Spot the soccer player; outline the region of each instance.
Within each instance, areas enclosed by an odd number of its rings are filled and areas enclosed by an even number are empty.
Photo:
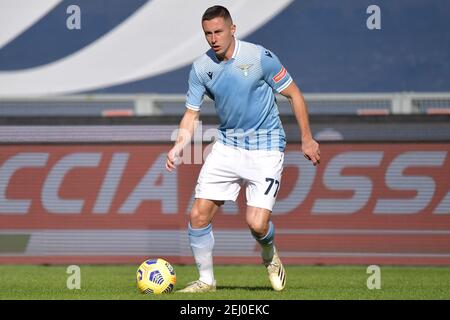
[[[195,190],[195,199],[190,215],[188,228],[189,242],[196,262],[200,277],[178,292],[207,292],[216,290],[216,282],[214,277],[212,252],[214,245],[214,240],[211,223],[220,206],[227,200],[235,201],[242,185],[246,188],[246,221],[254,238],[260,243],[263,263],[267,269],[273,290],[280,291],[286,286],[286,273],[274,244],[275,228],[271,220],[271,214],[280,185],[286,140],[284,131],[280,120],[274,92],[278,92],[289,100],[300,128],[302,153],[316,166],[320,161],[319,145],[312,136],[309,124],[307,107],[300,90],[274,53],[258,45],[238,40],[234,36],[236,29],[228,10],[221,6],[214,6],[207,9],[202,16],[202,27],[207,41],[211,49],[194,61],[189,76],[189,87],[186,100],[186,110],[179,127],[181,131],[189,134],[179,134],[174,146],[167,154],[166,169],[172,172],[177,166],[184,147],[189,144],[199,117],[200,110],[205,93],[213,100],[220,121],[219,136],[201,169]]]

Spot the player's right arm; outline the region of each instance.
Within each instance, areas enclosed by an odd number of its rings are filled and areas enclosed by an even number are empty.
[[[189,89],[186,98],[186,110],[180,123],[176,141],[174,145],[168,153],[166,163],[166,169],[169,171],[173,171],[177,165],[181,163],[182,150],[190,143],[199,119],[200,109],[203,99],[206,90],[200,78],[199,78],[193,64],[189,76]]]
[[[194,132],[197,126],[200,112],[189,109],[186,109],[185,113],[180,123],[176,141],[174,145],[168,153],[166,163],[166,168],[169,172],[177,168],[176,167],[180,162],[182,154],[183,149],[190,143]]]

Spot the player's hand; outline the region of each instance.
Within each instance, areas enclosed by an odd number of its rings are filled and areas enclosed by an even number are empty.
[[[304,157],[312,162],[314,166],[320,164],[320,152],[319,145],[314,139],[311,139],[302,141],[302,151],[304,155]]]
[[[181,151],[179,147],[178,146],[174,146],[168,153],[167,156],[166,165],[165,165],[167,170],[171,172],[176,169],[176,168],[180,163],[181,165]]]

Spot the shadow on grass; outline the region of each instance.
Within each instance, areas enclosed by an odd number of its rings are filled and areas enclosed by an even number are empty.
[[[223,290],[221,289],[230,290],[239,290],[258,291],[262,291],[273,292],[273,290],[271,287],[265,286],[257,286],[253,287],[247,286],[232,286],[224,285],[222,286],[217,286],[217,290]]]

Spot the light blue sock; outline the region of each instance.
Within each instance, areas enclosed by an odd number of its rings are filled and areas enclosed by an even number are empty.
[[[272,260],[274,253],[274,243],[273,245],[275,233],[274,226],[272,222],[273,221],[269,221],[269,227],[268,231],[264,237],[260,238],[256,235],[252,233],[257,242],[260,243],[262,250],[262,258],[267,261]]]
[[[212,253],[214,245],[214,238],[212,230],[212,225],[210,224],[204,228],[195,229],[191,227],[189,222],[188,228],[189,240],[190,244],[196,263],[200,276],[200,280],[210,285],[214,284],[213,262]]]

